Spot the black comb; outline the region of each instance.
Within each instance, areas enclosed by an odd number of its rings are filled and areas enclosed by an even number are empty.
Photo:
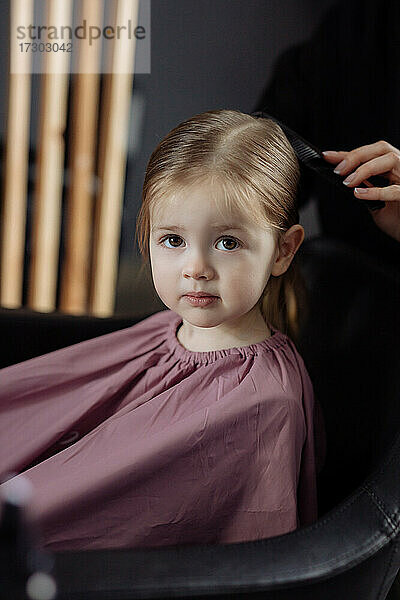
[[[346,193],[363,204],[367,208],[372,211],[378,210],[385,207],[385,202],[377,200],[371,201],[359,199],[353,195],[354,188],[349,188],[343,185],[343,177],[333,171],[334,167],[325,161],[321,151],[287,126],[282,123],[276,118],[262,111],[257,111],[250,115],[259,118],[267,118],[275,122],[281,127],[293,148],[297,157],[301,164],[312,170],[327,181],[339,188],[342,192]],[[376,175],[370,177],[367,181],[371,183],[374,187],[386,187],[389,183],[384,177]],[[360,183],[357,187],[368,187],[364,183]]]

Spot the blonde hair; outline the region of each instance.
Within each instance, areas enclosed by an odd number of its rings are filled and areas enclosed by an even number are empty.
[[[160,143],[150,157],[145,174],[142,197],[142,204],[137,217],[136,236],[145,267],[149,259],[149,243],[151,216],[154,207],[170,196],[195,183],[206,181],[219,186],[223,193],[215,200],[224,204],[225,210],[238,210],[254,222],[273,231],[279,244],[285,231],[299,221],[296,198],[300,174],[298,160],[288,140],[280,127],[270,119],[258,118],[233,110],[214,110],[195,115],[175,127]],[[271,276],[258,302],[264,321],[296,339],[299,331],[299,302],[303,300],[305,287],[294,259],[286,272],[280,276]]]

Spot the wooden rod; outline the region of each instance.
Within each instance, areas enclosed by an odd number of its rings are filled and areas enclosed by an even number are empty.
[[[64,162],[64,141],[63,137],[66,123],[67,98],[69,77],[68,72],[69,53],[46,52],[44,57],[45,63],[45,72],[42,76],[41,103],[39,121],[39,153],[37,167],[37,176],[34,194],[34,207],[31,264],[28,294],[28,306],[36,311],[49,312],[56,308],[56,298],[63,184]],[[47,0],[47,23],[58,27],[71,25],[72,17],[72,0]]]
[[[96,208],[94,245],[92,269],[92,280],[90,302],[90,313],[97,316],[109,316],[114,312],[115,293],[118,269],[118,258],[126,165],[126,158],[135,51],[135,37],[121,36],[120,40],[113,40],[111,57],[111,72],[105,77],[106,92],[102,108],[99,175],[101,186]],[[126,25],[130,19],[133,31],[137,25],[138,15],[138,0],[116,0],[116,23]]]
[[[85,314],[88,309],[88,301],[90,266],[90,250],[91,242],[96,149],[97,118],[98,114],[101,47],[100,39],[91,45],[84,39],[78,46],[77,72],[73,77],[73,83],[71,129],[71,138],[69,162],[70,185],[67,196],[67,204],[65,242],[65,255],[62,270],[60,300],[60,311],[72,314]],[[104,7],[103,0],[82,0],[79,23],[85,21],[92,26],[102,27]]]
[[[29,161],[29,135],[30,113],[31,75],[31,52],[20,52],[18,46],[10,34],[10,65],[8,99],[7,127],[5,157],[5,177],[2,215],[0,281],[1,281],[0,304],[8,308],[16,308],[22,305],[23,272],[24,260],[27,192]],[[10,27],[10,32],[15,32],[17,27],[23,25],[27,26],[33,22],[33,0],[14,0],[10,5],[11,12]]]

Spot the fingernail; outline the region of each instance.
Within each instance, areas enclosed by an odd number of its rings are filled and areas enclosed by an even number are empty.
[[[335,151],[322,151],[322,154],[325,155],[329,156],[330,155],[335,155],[338,153]]]
[[[344,160],[338,164],[334,170],[334,173],[338,174],[342,173],[340,172],[345,169],[346,165],[346,161]]]
[[[343,184],[347,185],[348,184],[352,182],[350,181],[353,181],[356,176],[356,175],[357,174],[353,173],[347,177],[343,182]]]
[[[368,193],[368,188],[355,188],[355,192],[362,194],[364,194]]]

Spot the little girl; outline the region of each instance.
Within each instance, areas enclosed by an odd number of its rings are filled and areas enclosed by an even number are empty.
[[[202,113],[180,124],[166,136],[152,154],[146,172],[137,229],[140,251],[150,259],[155,289],[167,308],[130,327],[3,369],[0,383],[1,432],[0,474],[23,473],[33,485],[31,516],[41,529],[43,545],[55,550],[161,546],[178,544],[242,542],[283,534],[317,520],[316,473],[323,463],[324,443],[321,416],[304,363],[285,331],[295,336],[297,323],[296,282],[292,260],[304,237],[295,204],[299,167],[294,152],[278,124],[231,110],[219,110]]]

